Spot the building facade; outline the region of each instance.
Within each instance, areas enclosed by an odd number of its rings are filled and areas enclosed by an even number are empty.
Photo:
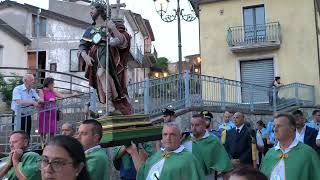
[[[13,67],[34,68],[74,74],[83,77],[84,75],[82,67],[78,60],[77,55],[79,42],[85,30],[92,22],[90,15],[90,3],[83,1],[71,2],[73,1],[66,1],[50,0],[48,11],[41,8],[41,12],[37,7],[26,4],[21,4],[11,1],[4,1],[0,3],[0,19],[17,33],[3,33],[1,32],[6,30],[4,25],[0,28],[1,34],[0,49],[0,62],[5,62],[1,66]],[[147,46],[145,44],[151,45],[154,38],[151,27],[147,27],[145,19],[138,15],[128,10],[121,10],[120,13],[123,19],[128,32],[131,36],[131,46],[128,63],[128,79],[132,82],[141,81],[145,79],[148,74],[148,69],[150,65],[146,58],[148,55],[145,50]],[[57,86],[70,88],[70,82],[88,86],[85,81],[77,78],[72,79],[64,74],[54,73],[41,73],[39,76],[43,78],[50,76],[64,81],[56,82]],[[9,58],[6,54],[15,50],[14,55]],[[37,27],[39,25],[39,32],[37,37]],[[140,24],[137,19],[142,19]],[[17,41],[18,44],[10,45]],[[79,90],[82,86],[76,86]],[[8,40],[13,37],[15,40]],[[21,37],[25,38],[21,42]],[[149,38],[151,42],[146,42]],[[37,22],[39,14],[39,23]],[[38,59],[36,56],[38,51]]]
[[[263,86],[270,86],[275,76],[280,76],[283,83],[286,84],[297,82],[315,86],[316,97],[317,103],[320,103],[319,64],[319,12],[318,1],[314,0],[266,0],[197,0],[193,2],[193,6],[199,17],[200,39],[200,49],[202,61],[202,65],[201,70],[202,74],[236,80]]]

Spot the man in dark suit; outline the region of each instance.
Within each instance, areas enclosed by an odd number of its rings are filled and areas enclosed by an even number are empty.
[[[296,121],[296,137],[299,141],[308,145],[314,149],[315,150],[319,152],[319,149],[316,144],[316,139],[318,132],[317,130],[308,126],[306,126],[305,122],[305,118],[303,112],[300,110],[295,110],[292,114],[294,117]]]
[[[233,128],[227,131],[225,146],[226,149],[229,155],[233,165],[236,167],[241,165],[252,165],[252,153],[251,146],[252,138],[250,134],[250,130],[251,131],[249,127],[245,125],[244,115],[240,112],[236,112],[234,115],[234,123],[236,127]]]

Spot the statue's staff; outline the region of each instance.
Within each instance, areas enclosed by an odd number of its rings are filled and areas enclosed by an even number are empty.
[[[106,48],[105,47],[106,57],[105,55],[106,60],[105,73],[106,73],[105,86],[106,90],[105,88],[106,93],[105,91],[106,97],[105,95],[106,101],[106,111],[105,116],[108,116],[109,112],[108,96],[109,94],[108,90],[108,86],[109,66],[108,68],[109,64],[109,33],[108,28],[105,28],[106,34],[106,40],[105,44]],[[110,18],[111,20],[111,11],[110,7],[109,0],[106,0],[106,11],[107,17],[106,24]]]
[[[114,18],[114,20],[119,21],[120,17],[120,8],[122,7],[126,7],[125,3],[121,4],[120,1],[121,0],[117,0],[117,4],[115,5],[111,5],[109,4],[109,0],[106,0],[105,6],[107,16],[106,25],[106,44],[105,42],[106,50],[106,67],[105,71],[106,75],[106,96],[106,112],[105,116],[108,116],[109,112],[108,95],[112,96],[109,93],[109,89],[108,91],[109,84],[108,80],[109,72],[109,59],[110,51],[109,53],[110,38],[110,34],[108,30],[108,22],[113,20],[112,15],[112,8],[115,8],[116,10],[116,14]]]

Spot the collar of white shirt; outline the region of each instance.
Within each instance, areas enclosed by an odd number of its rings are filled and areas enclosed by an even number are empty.
[[[306,124],[299,133],[297,129],[296,130],[296,138],[300,141],[304,143],[304,139],[306,128]]]
[[[182,145],[180,145],[179,148],[178,148],[175,150],[171,152],[175,153],[179,153],[181,152],[186,148]],[[165,149],[161,150],[164,151],[165,151]]]
[[[238,130],[239,129],[239,131],[240,133],[245,124],[243,124],[239,127],[240,128],[236,127],[237,132]]]
[[[27,89],[25,85],[26,84],[22,84],[21,89],[22,87],[23,92],[24,91]]]
[[[301,131],[300,134],[296,128],[296,133],[299,133],[300,135],[305,134],[306,129],[306,125],[305,124]]]
[[[293,148],[298,145],[299,141],[296,137],[295,138],[288,148],[287,148],[284,150],[283,151],[280,147],[280,143],[279,141],[275,147],[275,150],[279,150],[279,149],[284,153],[286,154],[287,153]]]
[[[204,133],[203,137],[199,138],[201,139],[204,139],[210,136],[209,132],[206,130],[205,135]],[[190,136],[194,138],[194,135],[193,134],[189,134],[192,135]]]
[[[95,146],[86,150],[85,153],[89,153],[97,149],[102,148],[100,147],[102,146],[98,145],[96,146]]]

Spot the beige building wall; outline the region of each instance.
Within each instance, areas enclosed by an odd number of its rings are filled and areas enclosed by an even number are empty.
[[[0,42],[0,46],[3,46],[0,55],[2,55],[2,57],[0,57],[0,67],[20,67],[27,68],[27,57],[26,48],[23,44],[23,43],[19,41],[0,29],[0,37],[1,41]],[[15,71],[11,70],[0,70],[0,73],[10,75],[10,73],[15,73],[19,75],[23,75],[27,72],[19,70]]]
[[[204,4],[200,4],[200,48],[202,59],[202,74],[224,78],[240,80],[240,60],[252,60],[264,58],[274,58],[274,67],[275,75],[281,76],[282,82],[286,84],[297,82],[316,86],[317,103],[320,104],[319,77],[319,64],[318,59],[314,1],[312,0],[228,0],[219,2]],[[265,22],[279,22],[281,27],[282,42],[280,49],[250,53],[232,53],[229,48],[227,42],[227,31],[229,27],[239,26],[243,26],[243,7],[250,6],[264,4],[265,10]]]

